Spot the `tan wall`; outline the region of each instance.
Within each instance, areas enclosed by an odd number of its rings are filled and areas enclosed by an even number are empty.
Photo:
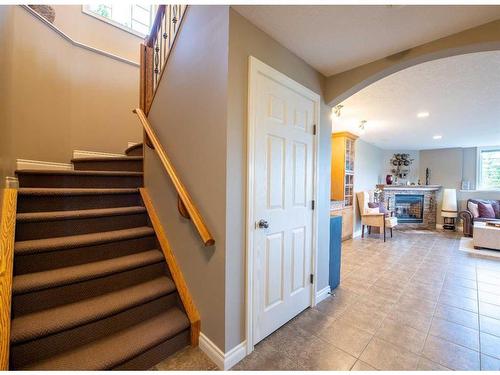
[[[10,74],[12,61],[11,57],[12,51],[12,41],[10,37],[12,28],[12,17],[13,7],[1,5],[0,8],[0,94],[0,187],[4,186],[5,177],[8,175],[11,168],[12,152],[10,138],[11,140],[11,127],[9,126],[11,113],[10,109],[9,100],[8,89],[11,83],[11,78]]]
[[[179,217],[176,207],[176,194],[152,151],[146,150],[146,183],[201,314],[202,332],[220,348],[226,352],[245,339],[245,231],[246,129],[248,56],[253,55],[321,95],[324,77],[296,56],[226,6],[190,6],[188,10],[149,115],[152,124],[215,237],[216,247],[212,249],[203,248],[192,224]],[[320,222],[318,290],[328,284],[330,150],[331,125],[329,118],[330,108],[323,104],[321,109],[320,144],[320,197],[319,202]]]
[[[205,248],[191,222],[181,218],[177,210],[177,196],[155,153],[146,148],[145,156],[145,184],[148,189],[201,316],[201,331],[220,348],[224,348],[225,295],[226,213],[226,132],[228,33],[228,6],[190,6],[187,10],[174,48],[171,54],[148,118],[202,215],[216,242],[215,247]]]
[[[226,352],[245,339],[245,223],[246,159],[247,101],[248,83],[248,56],[253,56],[312,90],[321,95],[325,78],[306,63],[248,21],[231,8],[230,17],[228,118],[227,141],[227,203],[226,268]],[[318,291],[328,285],[329,235],[329,216],[330,162],[331,152],[330,137],[331,133],[330,108],[322,101],[320,119],[320,157],[319,164],[320,172],[319,197],[318,201],[319,223],[317,287]]]
[[[138,67],[102,55],[82,48],[76,47],[23,8],[11,5],[8,9],[11,25],[7,31],[7,36],[11,41],[11,48],[8,53],[7,70],[2,70],[2,84],[6,83],[4,94],[8,103],[8,118],[2,120],[2,139],[6,134],[10,148],[5,174],[13,174],[15,158],[69,163],[74,149],[119,153],[124,151],[128,141],[141,141],[141,131],[131,110],[138,105]]]
[[[328,77],[326,82],[325,95],[326,102],[333,106],[339,103],[372,83],[398,71],[423,62],[456,55],[481,51],[500,50],[500,19],[492,22],[445,37],[369,63],[335,75]]]
[[[72,38],[79,42],[108,52],[135,62],[139,62],[139,50],[138,46],[144,38],[142,38],[110,24],[82,12],[82,5],[51,5],[55,9],[56,15],[54,25]]]

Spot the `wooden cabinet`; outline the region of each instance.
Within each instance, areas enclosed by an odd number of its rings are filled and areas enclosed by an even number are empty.
[[[352,238],[353,232],[353,207],[351,206],[349,207],[345,207],[341,209],[331,211],[331,216],[342,216],[342,241]]]
[[[333,133],[331,138],[332,146],[331,171],[331,200],[344,201],[344,207],[341,211],[342,219],[342,236],[343,240],[352,237],[353,229],[353,203],[355,198],[354,189],[355,148],[355,142],[358,137],[352,133],[346,132],[341,132],[337,133]]]
[[[352,206],[354,197],[353,185],[354,181],[355,155],[355,142],[357,136],[348,132],[332,133],[332,147],[331,170],[331,200],[339,200],[344,201],[344,206]]]

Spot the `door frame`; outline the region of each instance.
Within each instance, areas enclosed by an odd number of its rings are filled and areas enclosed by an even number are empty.
[[[250,354],[254,349],[253,329],[255,320],[253,286],[254,255],[253,240],[255,228],[254,205],[254,171],[255,157],[254,152],[255,130],[256,126],[255,121],[255,95],[257,95],[257,75],[262,73],[309,98],[315,103],[314,118],[315,116],[316,133],[313,139],[313,198],[316,204],[312,217],[311,272],[314,276],[313,281],[310,285],[311,291],[310,307],[315,306],[316,302],[317,269],[318,213],[319,162],[320,106],[320,96],[311,90],[252,56],[249,56],[248,81],[247,155],[246,211],[246,311],[246,355]]]

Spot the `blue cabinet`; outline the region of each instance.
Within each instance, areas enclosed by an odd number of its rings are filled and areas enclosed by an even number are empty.
[[[342,222],[342,216],[330,216],[330,249],[329,272],[329,284],[332,291],[339,285],[340,281],[341,255]]]

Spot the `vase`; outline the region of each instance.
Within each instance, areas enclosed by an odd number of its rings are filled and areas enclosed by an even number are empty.
[[[390,174],[389,173],[386,177],[386,184],[388,185],[392,185],[393,183],[393,176]]]

